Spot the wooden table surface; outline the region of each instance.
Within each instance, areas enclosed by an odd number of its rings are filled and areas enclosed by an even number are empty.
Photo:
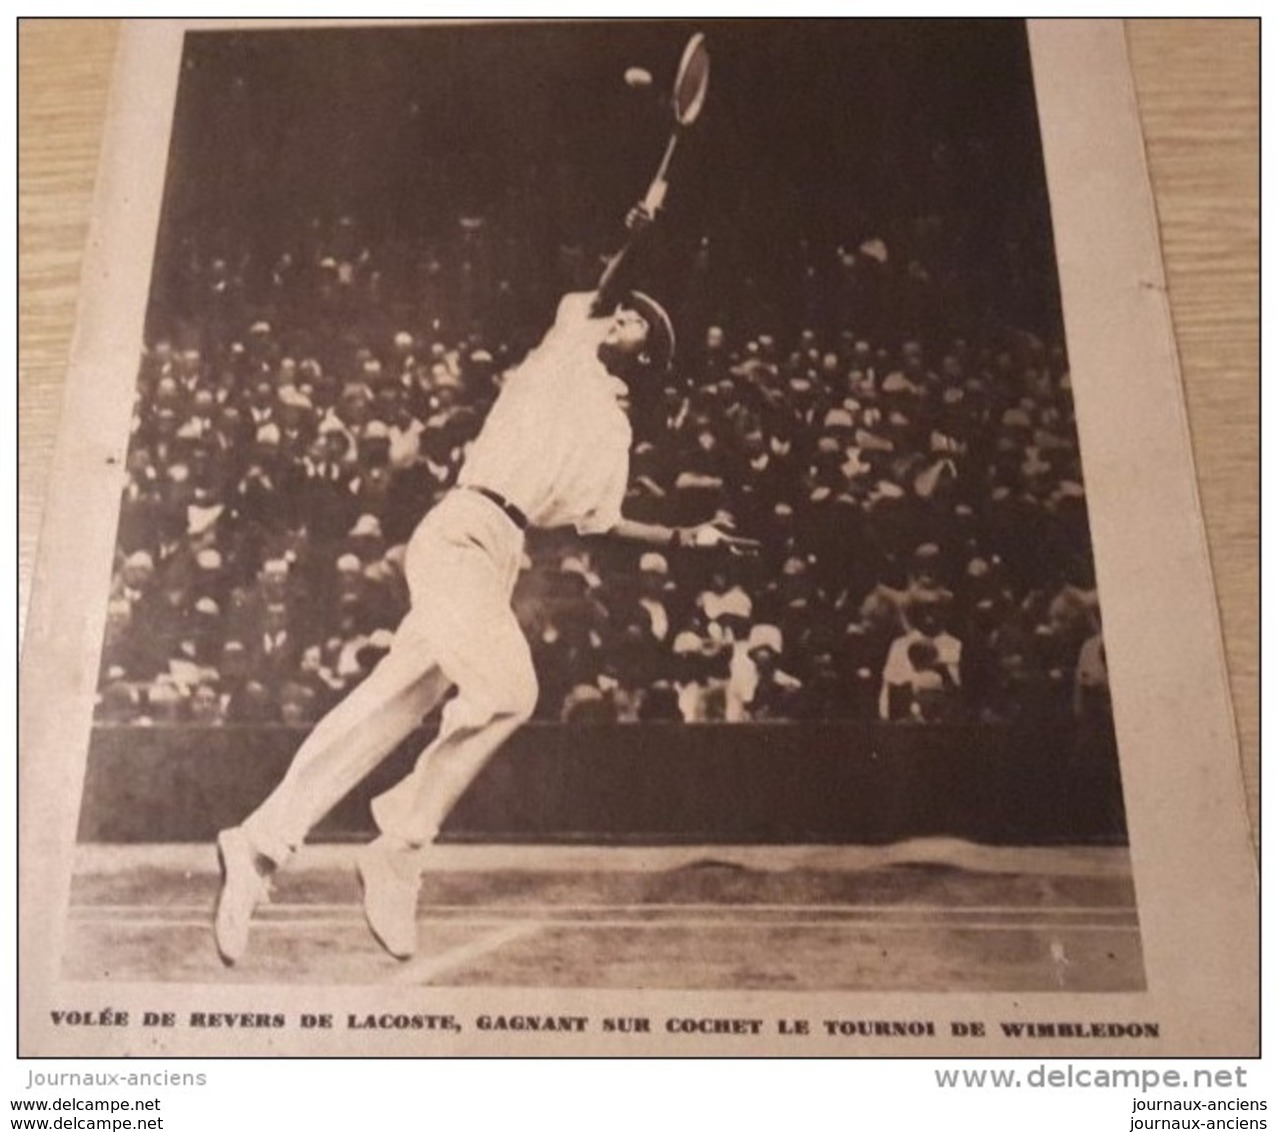
[[[1128,20],[1130,48],[1163,240],[1171,302],[1222,621],[1253,830],[1258,830],[1259,658],[1259,22],[1254,20]],[[46,479],[53,451],[116,37],[117,20],[30,20],[19,24],[19,167],[20,259],[19,330],[19,618],[25,616]]]

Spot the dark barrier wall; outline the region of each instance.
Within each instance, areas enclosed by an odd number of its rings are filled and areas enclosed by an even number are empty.
[[[1126,841],[1125,819],[1112,736],[1081,742],[1073,731],[1025,733],[1003,728],[857,725],[648,725],[530,725],[504,748],[460,801],[442,834],[451,841],[767,843],[880,843],[918,836],[945,835],[1001,844],[1113,843]],[[95,729],[89,755],[79,833],[82,842],[209,841],[220,828],[239,822],[278,782],[305,732],[284,728],[103,727]],[[372,830],[367,800],[407,771],[430,735],[424,731],[400,748],[369,780],[337,806],[314,834],[321,841],[366,836]]]

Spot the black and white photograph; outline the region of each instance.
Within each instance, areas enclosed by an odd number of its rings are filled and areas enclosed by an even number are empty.
[[[1158,1014],[1132,1011],[1148,980],[1103,617],[1113,596],[1097,579],[1088,460],[1083,458],[1029,33],[1023,20],[811,20],[806,19],[217,28],[183,35],[162,186],[134,364],[113,535],[56,978],[106,994],[146,985],[172,1003],[189,987],[302,992],[313,1016],[376,989],[378,1012],[339,1008],[332,1051],[352,1052],[362,1029],[424,1030],[459,1049],[564,1031],[588,1043],[735,1034],[767,1042],[768,995],[832,995],[819,1037],[885,1055],[953,1037],[949,1016],[909,1007],[910,995],[1003,995],[1073,1038],[1158,1040]],[[662,1012],[594,1017],[582,1003],[661,991]],[[469,994],[477,1010],[428,1009],[448,991]]]

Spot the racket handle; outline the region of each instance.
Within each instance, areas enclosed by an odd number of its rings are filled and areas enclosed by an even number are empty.
[[[661,162],[643,200],[644,207],[654,217],[663,206],[669,187],[669,170],[681,131],[676,129],[671,135]]]
[[[655,216],[663,206],[668,190],[669,182],[667,177],[659,177],[652,182],[644,198],[644,206],[650,214]]]
[[[596,289],[599,297],[596,302],[596,314],[604,314],[606,310],[617,298],[612,292],[613,284],[633,242],[633,237],[608,259]]]

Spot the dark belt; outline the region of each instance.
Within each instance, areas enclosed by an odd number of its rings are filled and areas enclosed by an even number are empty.
[[[521,531],[525,531],[529,526],[529,520],[522,510],[499,493],[488,488],[478,485],[469,484],[464,487],[483,496],[499,507],[515,526]]]

